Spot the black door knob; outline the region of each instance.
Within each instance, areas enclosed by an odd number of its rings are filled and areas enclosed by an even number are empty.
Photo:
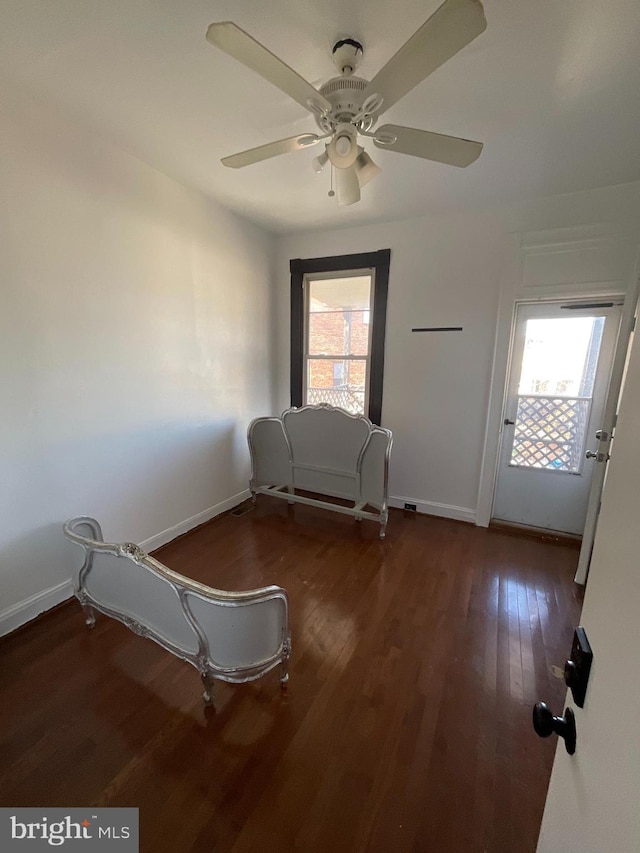
[[[575,717],[571,708],[565,708],[564,717],[554,716],[546,703],[542,702],[538,702],[533,708],[533,712],[532,716],[534,729],[540,737],[549,737],[551,734],[555,733],[564,739],[567,752],[571,755],[575,754],[576,742],[576,734]]]

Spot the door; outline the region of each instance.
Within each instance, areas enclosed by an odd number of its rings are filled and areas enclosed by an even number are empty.
[[[578,565],[574,581],[580,584],[586,584],[589,567],[607,468],[617,417],[618,410],[636,322],[636,309],[640,279],[635,288],[625,300],[620,323],[620,330],[602,419],[599,428],[589,436],[588,444],[593,450],[589,457],[593,460],[594,468]]]
[[[574,534],[583,534],[593,467],[585,457],[587,437],[600,427],[620,320],[619,307],[597,308],[574,307],[571,303],[520,304],[517,309],[500,458],[493,515],[494,519]]]
[[[637,616],[640,599],[640,501],[637,496],[640,480],[640,455],[637,444],[640,427],[640,342],[636,339],[632,347],[604,491],[581,620],[593,652],[593,661],[583,709],[576,707],[568,693],[567,703],[575,713],[577,740],[575,755],[568,755],[562,741],[558,745],[538,845],[538,853],[636,853],[640,850],[640,809],[637,802],[640,783],[640,680],[637,676],[640,641],[640,621]],[[553,714],[562,715],[563,708],[552,708]]]

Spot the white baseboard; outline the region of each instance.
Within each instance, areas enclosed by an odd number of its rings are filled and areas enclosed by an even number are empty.
[[[235,507],[250,497],[250,490],[246,489],[239,493],[161,532],[139,543],[140,547],[147,552],[156,550],[181,535],[225,512]]]
[[[73,594],[72,580],[68,578],[55,586],[37,593],[11,606],[0,612],[0,637],[5,635],[34,619],[42,613],[70,598]]]
[[[476,524],[476,511],[470,508],[462,507],[435,502],[416,499],[411,497],[399,496],[392,496],[389,500],[389,506],[404,509],[405,503],[415,504],[418,513],[458,520],[473,524]]]
[[[11,606],[0,612],[0,637],[8,634],[45,612],[73,596],[73,586],[71,577],[55,586],[35,594]],[[145,551],[152,551],[166,544],[179,536],[238,505],[251,496],[247,489],[172,527],[139,543]]]

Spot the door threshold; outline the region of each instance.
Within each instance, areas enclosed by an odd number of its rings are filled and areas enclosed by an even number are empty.
[[[577,549],[581,548],[582,536],[574,534],[516,523],[492,518],[489,524],[489,529],[513,534],[569,546]]]

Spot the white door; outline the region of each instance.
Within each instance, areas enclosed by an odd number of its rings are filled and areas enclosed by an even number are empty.
[[[640,849],[640,679],[638,675],[638,651],[640,647],[640,499],[640,454],[637,447],[640,430],[640,342],[636,339],[632,349],[605,486],[581,620],[593,650],[593,662],[583,708],[575,707],[568,693],[567,703],[575,713],[577,740],[575,755],[569,756],[559,740],[538,845],[538,853],[637,853]],[[554,714],[561,715],[563,708],[551,708]]]
[[[493,517],[498,520],[581,535],[585,523],[593,466],[585,457],[587,437],[600,427],[620,320],[620,308],[572,308],[570,303],[520,304],[517,310]]]
[[[594,467],[577,571],[574,579],[576,583],[586,584],[601,500],[616,422],[629,354],[634,332],[639,280],[636,287],[625,300],[620,323],[620,329],[603,415],[598,429],[590,435],[587,444],[593,452],[591,456]]]

